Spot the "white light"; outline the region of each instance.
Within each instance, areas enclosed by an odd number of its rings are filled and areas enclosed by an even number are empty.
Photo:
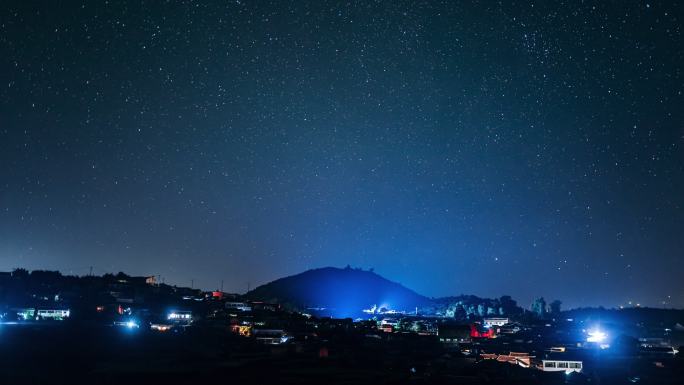
[[[139,327],[139,325],[133,321],[130,321],[126,322],[125,326],[130,329],[134,328]]]
[[[599,330],[593,330],[588,332],[587,342],[591,342],[600,343],[604,341],[607,337],[606,333]]]

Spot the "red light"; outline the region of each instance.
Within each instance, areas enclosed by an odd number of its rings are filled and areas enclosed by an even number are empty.
[[[470,327],[471,331],[470,332],[470,336],[473,338],[494,338],[494,334],[492,329],[489,329],[485,331],[482,331],[478,330],[477,324],[471,324]]]

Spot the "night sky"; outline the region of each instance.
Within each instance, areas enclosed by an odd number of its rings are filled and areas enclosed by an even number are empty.
[[[619,1],[472,2],[440,1],[335,2],[317,1],[14,1],[3,1],[0,16],[0,268],[54,269],[80,275],[123,271],[133,275],[159,275],[168,283],[212,289],[241,292],[274,279],[324,265],[374,268],[376,272],[430,297],[466,293],[492,297],[509,294],[527,307],[535,295],[564,301],[564,307],[598,305],[684,306],[684,46],[682,42],[683,6],[669,2]]]

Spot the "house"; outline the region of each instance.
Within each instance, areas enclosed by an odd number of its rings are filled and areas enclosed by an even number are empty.
[[[508,323],[504,325],[496,327],[497,334],[514,334],[520,332],[522,329],[521,325],[514,323]]]
[[[248,304],[244,302],[225,302],[224,306],[226,310],[232,310],[247,311],[251,311],[252,307]]]
[[[529,353],[523,352],[509,352],[509,355],[503,355],[499,356],[498,361],[504,362],[508,362],[512,364],[515,364],[522,367],[529,368],[532,364],[532,360],[534,357],[529,355]]]
[[[280,309],[280,304],[274,303],[269,303],[257,301],[252,301],[250,303],[253,310],[275,311],[279,311]]]
[[[528,353],[520,352],[509,352],[509,355],[500,354],[502,355],[494,354],[486,354],[484,353],[479,356],[484,360],[495,360],[498,362],[505,362],[527,368],[531,367],[531,361],[534,357],[529,355]]]
[[[290,338],[284,330],[280,329],[252,329],[252,334],[257,342],[268,345],[277,345],[282,344],[287,342]]]
[[[137,276],[133,277],[128,277],[127,281],[134,285],[155,285],[157,284],[157,280],[155,276]]]

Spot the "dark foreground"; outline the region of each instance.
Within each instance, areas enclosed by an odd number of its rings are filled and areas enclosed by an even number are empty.
[[[474,359],[446,352],[433,340],[407,336],[388,340],[342,336],[324,343],[296,343],[274,346],[258,345],[252,340],[230,335],[220,330],[196,329],[180,333],[157,333],[123,328],[46,324],[42,325],[0,325],[0,384],[275,384],[563,384],[567,383],[590,384],[684,384],[684,364],[681,358],[666,359],[604,358],[584,374],[545,373],[508,364],[490,361],[478,362]]]

